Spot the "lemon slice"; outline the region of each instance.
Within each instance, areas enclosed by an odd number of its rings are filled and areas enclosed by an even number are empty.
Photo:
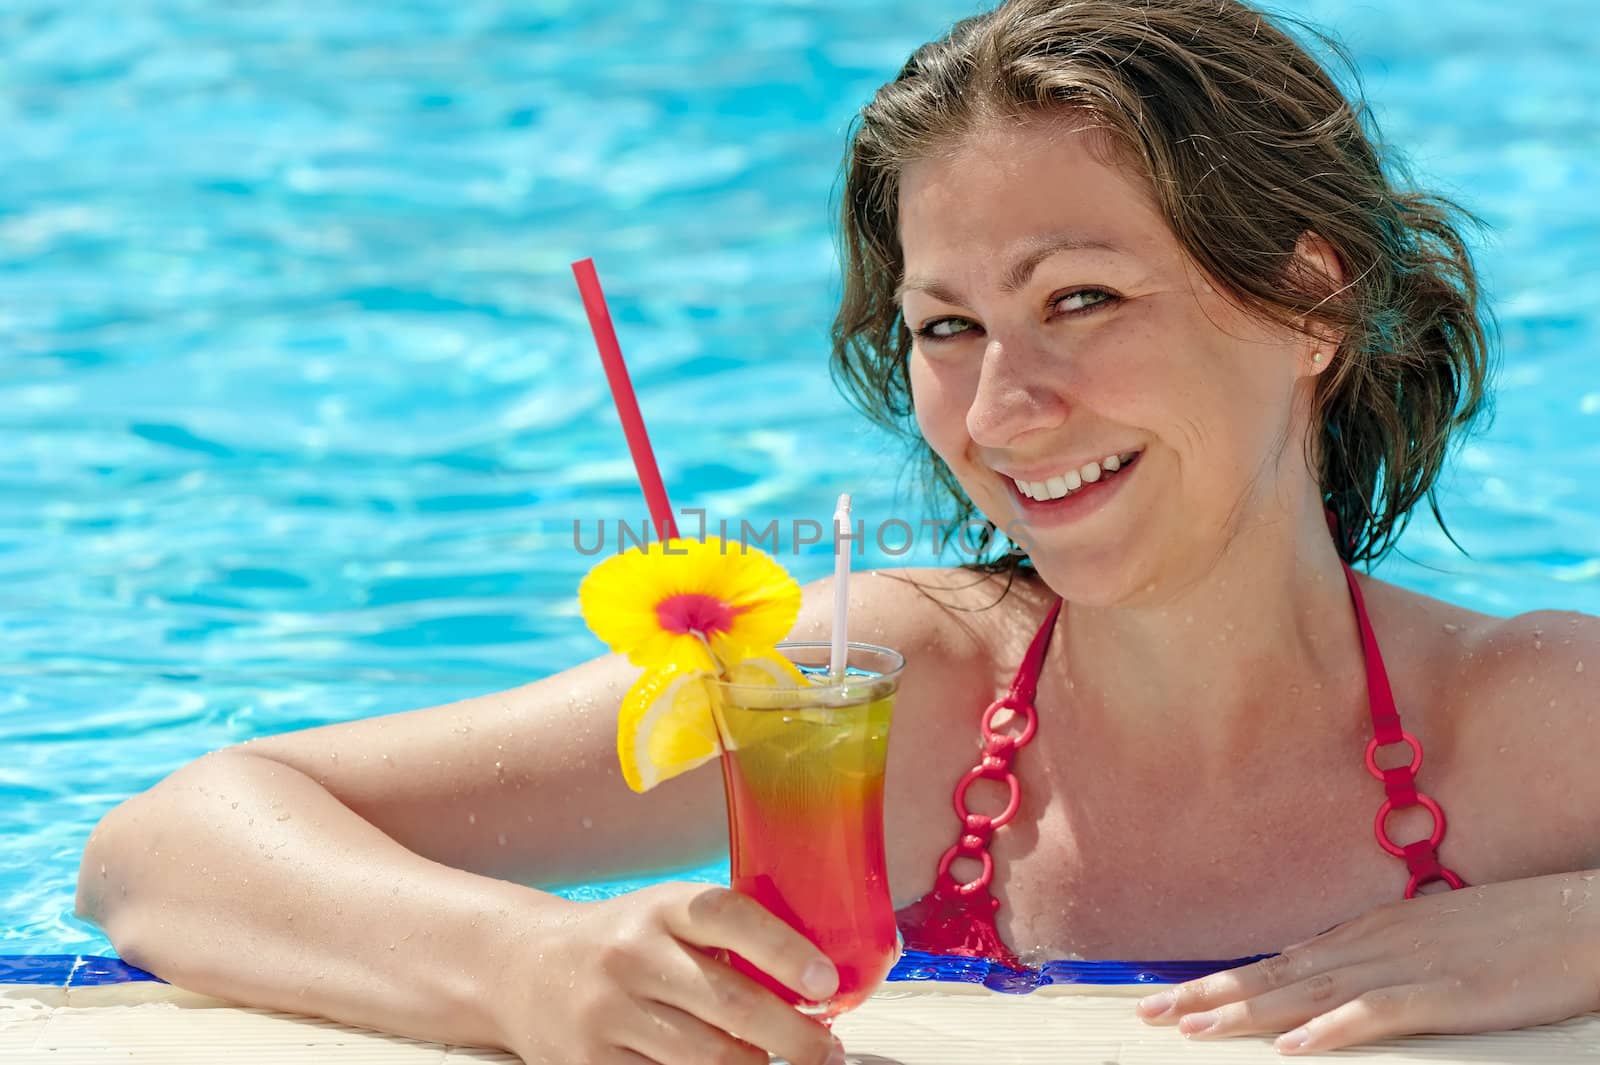
[[[618,755],[625,781],[635,792],[645,792],[663,781],[693,769],[715,757],[721,750],[710,706],[712,678],[709,673],[668,668],[646,672],[628,691],[621,704],[618,726]]]
[[[788,687],[803,687],[809,684],[807,678],[787,658],[775,653],[748,658],[734,665],[728,672],[728,682],[736,685]]]
[[[642,793],[717,756],[722,751],[711,703],[716,696],[715,679],[708,673],[668,667],[645,672],[623,698],[618,721],[618,755],[625,781],[634,791]],[[747,658],[728,670],[729,683],[754,687],[794,687],[807,685],[804,675],[782,656],[772,653]]]

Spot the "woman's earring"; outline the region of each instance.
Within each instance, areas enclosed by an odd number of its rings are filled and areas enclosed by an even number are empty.
[[[1312,357],[1312,362],[1315,364],[1319,364],[1322,360],[1323,356],[1320,351],[1314,353]]]

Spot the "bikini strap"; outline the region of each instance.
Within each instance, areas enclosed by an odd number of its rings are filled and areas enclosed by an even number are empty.
[[[965,773],[954,789],[953,803],[963,834],[939,859],[933,891],[905,912],[905,923],[918,932],[907,940],[907,947],[996,959],[1017,969],[1024,966],[1002,940],[994,923],[999,903],[990,890],[995,866],[988,849],[994,832],[1012,821],[1021,807],[1020,783],[1011,766],[1017,752],[1034,738],[1038,723],[1034,700],[1040,673],[1063,602],[1058,597],[1035,634],[1007,693],[988,705],[980,720],[984,751],[980,763]],[[1005,783],[1009,799],[1001,813],[990,815],[971,812],[966,805],[967,792],[979,778]],[[982,871],[976,879],[964,883],[956,881],[951,871],[952,862],[963,857],[982,862]],[[1021,731],[1001,731],[1019,720]]]
[[[1413,898],[1424,884],[1442,880],[1455,890],[1466,885],[1464,879],[1439,861],[1438,848],[1446,833],[1446,816],[1436,800],[1417,789],[1415,776],[1423,761],[1423,748],[1417,738],[1402,727],[1382,655],[1353,568],[1340,560],[1356,613],[1363,650],[1373,735],[1366,745],[1364,759],[1367,772],[1384,784],[1387,796],[1375,817],[1374,830],[1378,843],[1386,852],[1405,861],[1410,874],[1404,897]],[[1404,845],[1396,844],[1387,832],[1387,819],[1392,811],[1421,806],[1433,816],[1434,828],[1430,837]],[[1407,743],[1411,754],[1410,763],[1386,769],[1379,768],[1375,759],[1379,747]],[[1330,510],[1326,515],[1331,530],[1338,536],[1337,521]]]

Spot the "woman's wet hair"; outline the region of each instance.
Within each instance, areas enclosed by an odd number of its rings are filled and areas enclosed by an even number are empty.
[[[1018,0],[960,22],[943,38],[920,47],[859,114],[848,141],[841,191],[842,300],[832,331],[832,372],[847,397],[875,422],[909,438],[936,514],[958,529],[983,520],[952,474],[916,430],[907,367],[911,338],[894,293],[905,271],[898,230],[899,177],[905,164],[947,153],[981,125],[1066,114],[1095,128],[1117,161],[1143,177],[1176,238],[1199,268],[1243,307],[1267,320],[1314,335],[1343,335],[1330,367],[1317,378],[1306,457],[1340,526],[1339,549],[1346,561],[1376,561],[1388,551],[1424,498],[1439,518],[1434,488],[1452,439],[1486,412],[1493,328],[1460,227],[1478,221],[1449,200],[1414,189],[1401,161],[1385,150],[1366,106],[1353,105],[1325,69],[1283,27],[1292,27],[1339,59],[1361,100],[1354,65],[1341,45],[1307,26],[1227,0]],[[986,536],[968,549],[981,569],[1026,566],[1025,552],[988,522]],[[1299,266],[1295,248],[1313,233],[1336,252],[1347,276],[1342,286]]]

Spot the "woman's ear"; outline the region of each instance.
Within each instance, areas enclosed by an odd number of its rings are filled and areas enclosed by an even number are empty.
[[[1348,285],[1347,272],[1339,255],[1329,243],[1313,231],[1306,231],[1296,243],[1294,270],[1303,278],[1312,281],[1316,287],[1326,292],[1326,299],[1332,300]],[[1304,369],[1307,375],[1318,375],[1330,367],[1344,339],[1342,332],[1329,329],[1312,313],[1302,318],[1301,327],[1307,338]]]

